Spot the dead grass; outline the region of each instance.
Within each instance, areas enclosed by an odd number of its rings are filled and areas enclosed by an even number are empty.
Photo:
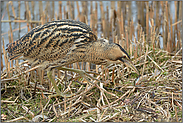
[[[35,76],[31,80],[28,73],[25,73],[18,76],[19,79],[13,77],[20,73],[18,70],[23,72],[30,68],[28,65],[22,64],[15,69],[10,70],[10,78],[6,77],[6,73],[2,74],[2,85],[1,91],[2,95],[1,102],[1,113],[3,117],[2,121],[18,121],[20,122],[35,121],[67,122],[142,122],[182,122],[182,63],[181,48],[178,54],[172,56],[167,52],[156,48],[155,52],[150,52],[134,60],[133,62],[140,71],[145,73],[140,78],[139,83],[136,88],[133,84],[137,76],[133,71],[129,70],[124,66],[118,65],[114,65],[109,68],[105,68],[104,72],[101,71],[97,78],[104,81],[99,83],[95,81],[96,86],[88,84],[80,78],[68,72],[68,79],[66,89],[64,89],[64,74],[57,79],[58,86],[66,93],[77,93],[77,95],[69,98],[60,97],[48,99],[48,95],[54,93],[48,89],[48,86],[41,86],[39,79]],[[44,82],[49,84],[46,74],[44,74]],[[105,70],[109,71],[109,75],[105,74]],[[28,85],[27,80],[30,80]],[[145,56],[147,61],[145,63]],[[144,64],[145,68],[143,69]]]
[[[135,3],[137,6],[137,14],[136,16],[137,22],[133,22],[133,16],[132,11],[134,8],[132,2],[116,1],[110,1],[110,7],[102,2],[90,2],[90,8],[88,2],[83,1],[81,2],[68,1],[66,6],[60,0],[57,5],[53,2],[45,2],[41,1],[37,2],[20,1],[16,2],[9,1],[1,3],[6,6],[2,14],[1,23],[8,23],[9,31],[2,34],[2,51],[1,70],[3,70],[1,77],[1,121],[4,122],[69,122],[156,122],[182,122],[182,45],[181,41],[182,17],[182,1],[174,1],[175,13],[172,15],[170,8],[170,3],[166,1],[143,2],[139,1]],[[14,41],[13,33],[20,32],[24,29],[28,31],[37,26],[53,20],[60,19],[73,19],[88,23],[96,35],[108,39],[112,42],[120,44],[130,55],[134,63],[141,73],[140,77],[130,69],[123,65],[114,65],[107,68],[103,66],[93,66],[89,63],[75,63],[66,67],[80,68],[83,70],[93,71],[99,74],[93,76],[102,82],[93,81],[96,85],[91,85],[74,73],[54,70],[55,79],[60,90],[68,94],[75,93],[76,95],[70,98],[62,97],[53,98],[49,99],[48,96],[54,94],[55,91],[46,75],[46,71],[41,70],[37,67],[31,68],[27,61],[19,63],[18,60],[10,61],[7,56],[5,44],[7,38],[9,43]],[[163,39],[163,48],[160,50],[160,39]],[[39,5],[39,12],[36,11],[36,5]],[[134,86],[134,82],[138,82],[138,86]],[[22,6],[25,6],[25,10],[21,10]],[[20,15],[24,12],[24,18]],[[26,22],[26,26],[20,26]],[[116,9],[115,2],[118,4]],[[73,13],[77,10],[78,14]],[[56,6],[59,10],[55,10]],[[3,59],[5,64],[3,65]]]

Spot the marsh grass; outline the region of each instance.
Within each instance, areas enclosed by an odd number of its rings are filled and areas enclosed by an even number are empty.
[[[21,19],[20,12],[16,13],[15,10],[16,2],[4,2],[7,7],[8,20],[1,20],[2,23],[9,23],[10,30],[2,35],[2,52],[1,56],[5,63],[1,68],[2,72],[1,77],[1,121],[18,122],[44,121],[55,122],[138,122],[182,122],[182,46],[181,42],[182,14],[182,2],[174,1],[175,9],[176,14],[171,14],[170,9],[170,3],[166,2],[136,2],[138,15],[137,16],[138,22],[133,22],[132,17],[133,8],[131,2],[111,1],[111,6],[106,5],[102,2],[76,2],[70,1],[64,6],[62,0],[56,4],[49,2],[17,2],[19,11],[24,4],[25,6],[25,19]],[[93,76],[103,82],[92,80],[96,85],[90,85],[85,80],[74,73],[62,71],[54,70],[55,79],[61,92],[69,93],[77,93],[77,95],[69,98],[64,97],[60,97],[48,99],[48,96],[55,93],[54,89],[46,75],[46,71],[43,71],[36,67],[32,69],[27,61],[22,62],[14,61],[10,61],[5,50],[4,36],[8,34],[8,38],[10,43],[14,41],[13,32],[18,30],[19,32],[24,28],[28,31],[37,26],[53,20],[59,19],[75,19],[89,24],[92,29],[97,35],[119,44],[130,54],[132,61],[139,70],[141,74],[138,85],[135,87],[133,82],[137,80],[138,75],[124,65],[114,65],[108,68],[87,63],[77,63],[66,66],[95,72],[99,74]],[[35,11],[35,4],[39,4],[39,19],[35,20],[36,16]],[[15,23],[19,25],[17,29],[13,29],[12,26]],[[163,38],[163,48],[160,47],[160,39]],[[26,27],[22,27],[20,23],[27,23]],[[114,6],[117,2],[117,8]],[[77,16],[74,11],[78,12]],[[44,8],[42,4],[46,4]]]

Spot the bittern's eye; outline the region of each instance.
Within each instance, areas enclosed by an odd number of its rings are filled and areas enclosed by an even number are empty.
[[[126,56],[121,57],[124,58],[126,58]]]

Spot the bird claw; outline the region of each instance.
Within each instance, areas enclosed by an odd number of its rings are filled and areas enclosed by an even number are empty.
[[[81,77],[85,78],[87,81],[90,82],[91,84],[95,84],[92,82],[86,76],[88,76],[89,78],[93,79],[93,80],[100,81],[100,80],[96,79],[95,77],[93,77],[87,73],[87,72],[84,71],[84,70],[81,70],[78,72],[80,74]],[[85,75],[87,75],[85,76]]]

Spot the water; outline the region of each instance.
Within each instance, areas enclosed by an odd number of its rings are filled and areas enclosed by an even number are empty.
[[[27,33],[28,29],[27,28],[27,24],[25,23],[20,23],[21,31],[20,29],[20,33],[18,29],[19,27],[19,23],[12,23],[13,37],[13,39],[14,41],[18,39],[26,33]],[[9,23],[1,23],[1,39],[3,36],[5,43],[5,47],[9,42],[8,33],[10,28]],[[1,6],[2,11],[1,16],[2,17],[1,20],[9,20],[6,8],[8,7],[6,6],[8,2],[4,1],[6,2],[0,2],[2,3]],[[137,7],[135,3],[135,1],[133,1],[132,4],[132,18],[135,25],[135,29],[137,26]],[[39,21],[40,20],[39,11],[39,2],[37,1],[35,1],[35,11],[34,9],[35,18],[31,17],[33,18],[30,19]],[[21,7],[20,18],[18,19],[22,20],[25,20],[25,12],[26,10],[24,1],[20,1]],[[13,1],[14,9],[15,9],[15,13],[17,16],[19,11],[18,8],[18,1]],[[175,13],[174,2],[171,2],[170,7],[171,11],[171,15],[175,16],[174,15]],[[110,1],[103,1],[104,9],[105,12],[106,10],[106,6],[111,7],[111,5]],[[54,2],[55,8],[55,13],[58,13],[59,8],[58,4],[60,3],[57,1]],[[98,18],[100,21],[100,4],[98,4]],[[163,39],[164,38],[160,37],[160,47],[163,48]],[[44,10],[45,10],[47,1],[42,1],[43,9]],[[101,33],[103,33],[100,31],[101,27],[99,25],[98,32],[98,37],[101,37]],[[77,8],[76,1],[74,5],[76,10],[74,12],[76,18],[77,15]],[[90,15],[90,6],[91,2],[88,2],[88,15]],[[67,1],[62,1],[62,6],[65,6],[67,7]],[[9,5],[9,7],[10,15],[13,15],[13,13],[11,9],[11,5]],[[32,11],[31,2],[29,2],[29,7],[30,11]],[[95,2],[92,2],[93,6],[94,9],[95,7]],[[117,2],[115,2],[116,9],[117,9]],[[13,17],[9,17],[12,19],[10,20],[14,20],[14,18]],[[79,7],[80,5],[81,7],[81,2],[79,2]],[[90,23],[89,17],[88,19],[88,23]],[[50,11],[50,13],[52,9],[50,6]],[[173,24],[175,18],[173,17]],[[63,12],[63,8],[65,7],[61,7]],[[62,15],[62,18],[64,18],[64,15]],[[80,11],[81,11],[82,8],[80,7]],[[3,63],[4,65],[4,61],[3,59]],[[162,31],[162,29],[159,30]],[[136,32],[135,35],[137,35]],[[149,3],[151,3],[150,1]]]

